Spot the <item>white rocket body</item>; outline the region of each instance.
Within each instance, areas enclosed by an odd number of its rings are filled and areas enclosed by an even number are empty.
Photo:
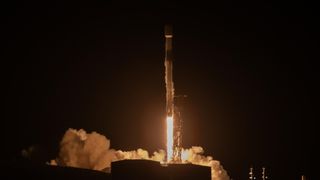
[[[174,87],[172,75],[172,63],[173,59],[172,50],[172,36],[173,38],[172,30],[171,26],[165,26],[165,73],[166,93],[166,109],[167,117],[173,117],[174,111]]]

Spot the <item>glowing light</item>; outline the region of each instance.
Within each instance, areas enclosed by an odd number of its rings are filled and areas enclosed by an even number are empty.
[[[189,153],[188,150],[184,150],[184,148],[181,153],[181,157],[182,161],[183,162],[187,161],[189,157]]]
[[[173,152],[173,117],[169,117],[171,116],[167,117],[167,122],[166,120],[167,124],[167,162],[170,162],[172,160]]]

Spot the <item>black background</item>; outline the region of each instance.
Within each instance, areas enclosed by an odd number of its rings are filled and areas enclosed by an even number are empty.
[[[315,99],[318,93],[315,87],[318,82],[316,61],[320,59],[316,55],[316,16],[312,4],[289,2],[221,1],[204,4],[199,2],[130,2],[89,1],[85,2],[32,2],[28,1],[4,6],[5,14],[3,41],[5,45],[2,64],[4,114],[2,118],[2,127],[3,160],[11,160],[17,158],[23,149],[33,146],[39,151],[38,162],[44,162],[57,157],[60,139],[68,128],[84,128],[87,132],[96,131],[111,139],[111,148],[126,150],[142,148],[152,151],[165,148],[165,125],[164,42],[163,28],[166,23],[173,24],[174,80],[176,93],[189,95],[184,104],[183,144],[186,149],[194,145],[203,147],[206,155],[212,155],[214,159],[219,160],[230,176],[235,179],[247,179],[249,166],[253,165],[259,178],[261,166],[265,166],[271,179],[298,179],[303,173],[312,178],[312,161],[315,157],[317,108]]]

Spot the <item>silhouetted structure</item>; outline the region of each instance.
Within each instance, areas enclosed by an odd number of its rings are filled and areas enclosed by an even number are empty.
[[[160,165],[160,163],[155,161],[145,160],[125,160],[121,161],[111,162],[111,171],[113,180],[134,179],[139,179],[168,180],[166,179],[173,180],[186,180],[190,179],[195,180],[193,179],[202,180],[211,180],[211,168],[209,167],[190,164],[169,164],[165,166]]]
[[[124,160],[111,163],[111,173],[108,173],[87,169],[68,167],[54,166],[42,164],[41,165],[28,163],[24,164],[1,164],[0,168],[1,170],[0,179],[9,180],[20,180],[24,179],[41,180],[112,180],[127,180],[131,179],[148,180],[196,180],[211,180],[211,168],[209,167],[190,164],[171,164],[164,166],[157,161],[143,160]]]
[[[66,167],[46,165],[23,164],[7,165],[2,164],[0,167],[1,169],[0,179],[7,180],[24,180],[28,179],[33,180],[111,180],[111,174],[99,171],[78,168]]]
[[[164,176],[161,170],[163,170],[162,169],[159,162],[146,160],[121,160],[123,161],[119,161],[113,162],[111,163],[111,167],[112,179],[114,180],[135,179],[150,179],[157,180],[164,179]]]
[[[179,180],[189,180],[187,179],[194,180],[211,180],[211,167],[197,165],[189,164],[171,164],[167,167],[163,167],[164,171],[165,176],[166,174],[166,179]]]

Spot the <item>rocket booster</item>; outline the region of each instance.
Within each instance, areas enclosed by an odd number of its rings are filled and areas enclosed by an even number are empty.
[[[181,163],[181,154],[182,150],[181,143],[182,137],[181,132],[181,117],[179,109],[175,104],[174,100],[175,96],[174,93],[173,72],[172,74],[173,68],[173,64],[172,41],[173,35],[172,31],[172,27],[167,25],[165,28],[165,72],[166,94],[166,102],[167,124],[167,163],[172,162],[176,162]]]
[[[174,87],[172,75],[172,63],[173,59],[172,50],[172,40],[173,36],[172,31],[172,27],[168,25],[166,25],[165,28],[165,73],[166,93],[166,112],[168,117],[172,117],[174,113]]]

